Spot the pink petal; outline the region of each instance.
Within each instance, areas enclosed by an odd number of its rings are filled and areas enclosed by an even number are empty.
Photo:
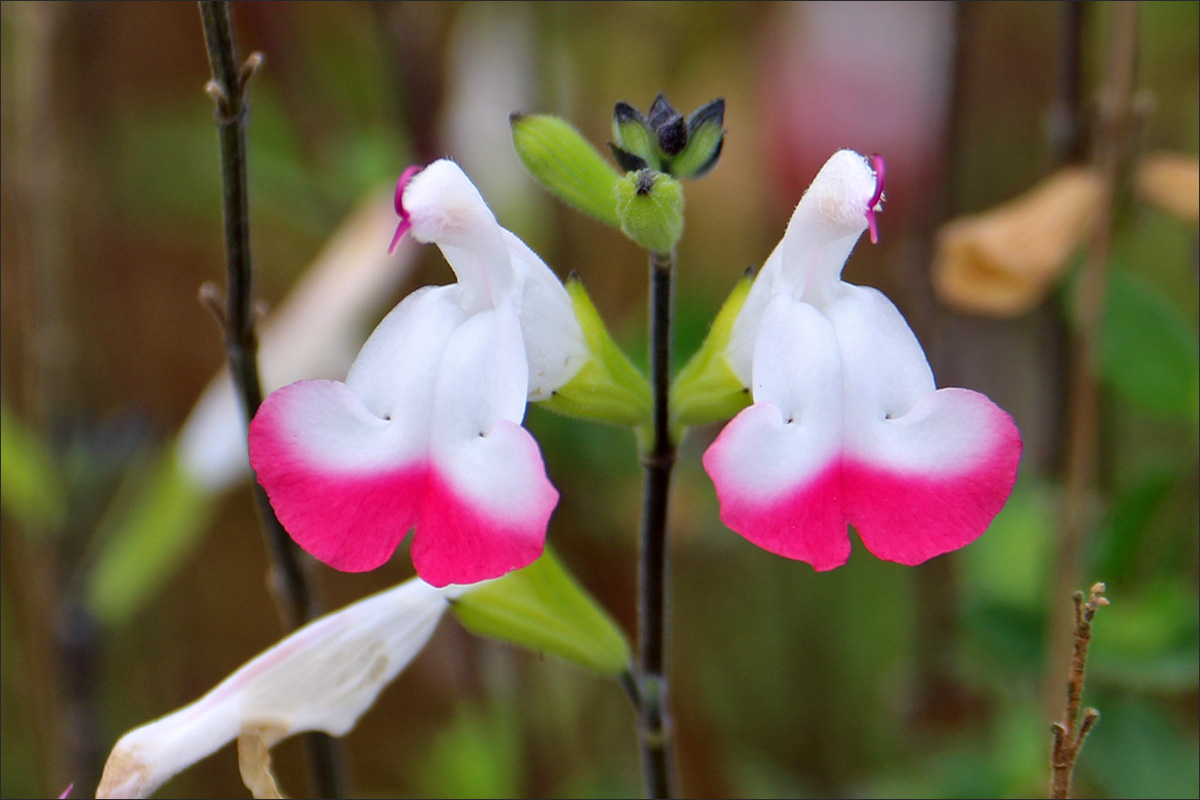
[[[417,518],[421,498],[427,479],[427,449],[421,436],[405,428],[402,420],[384,420],[369,413],[359,396],[339,382],[303,381],[280,389],[266,399],[249,427],[250,460],[283,526],[301,547],[323,562],[343,571],[359,572],[376,568],[388,559]]]
[[[820,572],[845,564],[851,550],[842,503],[841,469],[836,457],[820,463],[810,458],[811,452],[796,426],[786,424],[775,406],[766,401],[749,407],[729,423],[703,456],[703,463],[716,488],[722,522],[751,542],[775,554],[807,562]],[[782,491],[764,491],[769,484],[757,483],[763,470],[782,463],[796,467]]]
[[[530,564],[541,555],[549,519],[560,497],[546,477],[539,450],[530,433],[515,423],[502,421],[485,437],[479,437],[487,453],[476,453],[474,461],[483,467],[497,490],[492,497],[469,496],[453,479],[435,472],[428,483],[423,509],[412,546],[412,558],[419,576],[432,585],[467,584],[498,577]]]
[[[816,309],[781,292],[770,300],[763,315],[753,361],[753,389],[756,402],[729,423],[703,457],[704,465],[716,487],[724,523],[757,545],[778,554],[807,561],[821,571],[844,564],[850,549],[840,487],[840,458],[842,425],[841,366],[833,326]]]
[[[521,425],[529,376],[519,320],[515,308],[507,304],[471,317],[454,333],[447,345],[438,380],[431,431],[432,476],[412,550],[419,576],[432,584],[467,583],[497,577],[531,562],[540,554],[550,515],[559,497],[548,479],[537,443]]]
[[[965,389],[943,389],[925,396],[906,416],[886,422],[879,432],[871,452],[846,457],[843,476],[847,514],[868,549],[881,558],[910,566],[962,547],[980,536],[1005,504],[1015,482],[1022,445],[1018,431],[1009,416],[983,395]]]

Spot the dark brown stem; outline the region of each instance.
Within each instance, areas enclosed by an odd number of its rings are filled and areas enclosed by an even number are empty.
[[[650,363],[653,397],[652,440],[643,454],[644,488],[639,567],[639,663],[635,698],[639,716],[639,729],[646,792],[649,798],[673,797],[673,763],[667,697],[666,657],[669,598],[667,534],[667,516],[671,472],[675,461],[676,449],[670,433],[669,404],[673,286],[675,253],[651,253],[650,262]]]
[[[1070,797],[1074,766],[1085,739],[1101,716],[1095,708],[1084,709],[1081,720],[1079,711],[1086,673],[1087,652],[1092,636],[1091,623],[1097,609],[1110,603],[1104,596],[1105,583],[1095,583],[1091,589],[1089,598],[1085,601],[1083,592],[1074,592],[1074,643],[1067,684],[1066,702],[1062,720],[1050,726],[1053,736],[1051,798],[1058,800]]]
[[[244,100],[247,83],[262,63],[262,55],[254,52],[244,63],[239,62],[233,39],[228,2],[201,0],[200,8],[212,74],[204,89],[215,102],[221,153],[227,284],[225,313],[218,317],[223,324],[227,357],[247,422],[253,417],[263,399],[258,369],[249,229],[245,128],[249,109]],[[254,492],[258,516],[271,561],[271,588],[286,629],[291,631],[319,615],[320,609],[301,565],[301,554],[277,519],[263,489],[255,483]],[[320,797],[341,797],[344,770],[339,746],[330,736],[313,733],[306,737],[314,790]]]

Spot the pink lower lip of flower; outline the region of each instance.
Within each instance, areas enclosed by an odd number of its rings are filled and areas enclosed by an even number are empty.
[[[412,225],[409,215],[403,206],[403,193],[410,180],[425,167],[419,165],[410,165],[402,173],[398,180],[394,196],[394,206],[396,214],[400,217],[400,221],[389,248],[389,255],[394,252],[400,240]]]
[[[771,552],[809,563],[819,572],[844,565],[851,551],[846,524],[853,524],[867,549],[881,559],[912,566],[964,546],[981,536],[1005,504],[1015,482],[1022,445],[1018,431],[1008,416],[995,407],[988,415],[993,432],[985,446],[964,456],[959,464],[938,464],[923,468],[896,468],[845,455],[835,456],[825,466],[803,478],[769,493],[746,485],[735,457],[729,458],[731,443],[723,432],[704,457],[704,465],[716,486],[723,523],[751,542]],[[736,437],[735,420],[725,431]]]
[[[866,212],[869,228],[870,239],[873,244],[878,242],[876,214],[876,207],[882,198],[884,189],[885,165],[883,157],[878,154],[873,154],[869,157],[876,176],[876,189],[869,201]]]
[[[514,469],[531,473],[529,490],[515,506],[510,495],[482,501],[456,489],[453,477],[426,455],[390,465],[356,467],[326,463],[295,441],[295,416],[311,389],[328,389],[328,381],[294,384],[269,397],[250,425],[250,458],[282,525],[304,550],[333,568],[352,573],[372,570],[387,562],[409,531],[415,528],[412,556],[419,576],[431,585],[466,584],[494,578],[528,565],[540,555],[549,520],[559,496],[545,476],[535,442],[524,429],[511,422],[496,423],[492,436],[506,436],[516,444],[506,451]]]

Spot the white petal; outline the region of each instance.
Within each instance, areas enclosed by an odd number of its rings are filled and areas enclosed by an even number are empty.
[[[263,732],[268,744],[299,732],[317,730],[343,736],[373,703],[381,690],[411,661],[429,639],[447,605],[447,593],[414,579],[390,590],[358,602],[303,627],[237,670],[201,699],[173,713],[125,734],[110,753],[96,797],[146,797],[178,772],[209,755],[245,731]]]
[[[867,207],[875,192],[875,174],[864,157],[850,150],[842,150],[832,156],[821,169],[795,209],[783,239],[783,277],[794,286],[804,299],[820,307],[835,288],[846,260],[862,232],[868,228]]]
[[[730,443],[723,481],[739,492],[768,500],[785,493],[797,484],[808,480],[838,454],[841,436],[841,404],[840,363],[833,329],[826,318],[810,306],[777,294],[764,315],[754,361],[752,396],[756,404],[769,402],[778,414],[778,419],[747,430],[739,444]]]
[[[439,379],[431,435],[432,470],[412,549],[413,559],[419,574],[432,584],[465,583],[496,577],[529,564],[541,554],[549,518],[559,495],[549,482],[540,453],[531,435],[519,425],[526,404],[527,368],[518,316],[510,303],[471,317],[454,335],[447,347]]]
[[[732,420],[705,454],[703,464],[716,485],[723,522],[749,540],[779,555],[805,560],[821,571],[844,564],[850,551],[840,488],[841,383],[839,378],[840,364],[833,327],[812,307],[779,293],[770,303],[764,316],[754,360],[754,404]]]
[[[750,387],[755,344],[758,338],[762,317],[773,294],[782,269],[782,241],[772,252],[757,275],[734,324],[725,353],[726,360],[734,374],[746,387]]]
[[[429,165],[410,180],[403,192],[403,207],[411,223],[411,234],[418,241],[437,244],[455,273],[462,288],[462,306],[470,314],[492,306],[511,295],[514,289],[514,275],[499,224],[474,185],[457,164],[444,158]]]
[[[887,423],[908,413],[920,399],[934,390],[934,380],[923,351],[908,325],[893,304],[879,290],[842,283],[837,298],[824,309],[834,327],[842,357],[845,405],[846,445],[849,453],[867,452],[873,448]]]
[[[502,230],[517,277],[521,327],[529,368],[528,396],[531,401],[544,400],[575,375],[589,357],[582,329],[575,315],[570,298],[563,284],[536,254],[510,231]]]
[[[346,385],[362,398],[363,403],[378,417],[403,417],[417,427],[426,430],[433,399],[433,389],[445,346],[451,334],[462,324],[466,317],[459,303],[460,293],[456,285],[438,287],[423,287],[410,294],[385,317],[364,344],[346,378]]]

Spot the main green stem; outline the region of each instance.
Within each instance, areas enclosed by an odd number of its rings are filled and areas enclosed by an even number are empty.
[[[644,472],[644,489],[640,547],[639,592],[639,665],[637,689],[643,767],[647,796],[651,798],[667,798],[673,796],[674,773],[667,699],[666,659],[669,588],[668,581],[667,521],[670,478],[676,455],[675,443],[671,439],[669,407],[674,257],[674,251],[667,253],[652,253],[650,259],[650,363],[653,400],[652,439],[642,457]]]
[[[247,113],[243,92],[252,67],[239,64],[233,39],[228,2],[201,0],[200,9],[213,77],[209,90],[216,100],[223,183],[224,228],[227,271],[226,307],[224,317],[225,345],[233,381],[239,393],[246,419],[251,419],[263,400],[257,360],[257,341],[252,303],[252,272],[250,250],[245,129]],[[275,515],[264,490],[256,483],[254,487],[256,509],[271,561],[272,588],[287,630],[293,630],[319,615],[320,610],[302,567],[298,550]],[[314,733],[306,736],[313,788],[319,797],[342,797],[344,766],[338,743],[326,734]]]

